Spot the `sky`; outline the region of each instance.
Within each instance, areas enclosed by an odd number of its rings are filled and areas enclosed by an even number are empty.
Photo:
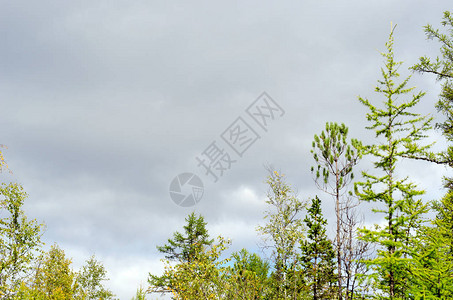
[[[321,133],[326,122],[345,123],[350,129],[350,136],[372,143],[375,135],[366,129],[365,108],[356,100],[359,95],[374,101],[383,100],[374,91],[383,63],[380,51],[384,51],[391,24],[395,25],[395,58],[404,62],[400,70],[403,77],[412,74],[408,69],[421,55],[438,56],[438,43],[426,39],[422,27],[429,23],[439,28],[443,12],[449,9],[450,1],[190,1],[0,1],[0,143],[9,147],[3,152],[13,174],[1,173],[2,181],[20,182],[29,196],[25,204],[26,215],[46,224],[44,239],[47,249],[56,242],[72,260],[76,269],[93,254],[105,264],[110,280],[105,284],[121,299],[131,299],[140,283],[146,287],[148,273],[159,274],[164,266],[155,245],[163,245],[173,232],[181,230],[186,216],[193,211],[203,215],[212,238],[221,235],[233,241],[228,253],[244,248],[259,252],[260,238],[254,229],[264,221],[267,165],[281,171],[302,200],[319,195],[331,230],[334,224],[332,199],[316,188],[310,170],[314,162],[310,153],[313,135]],[[436,199],[443,194],[441,177],[447,174],[446,168],[423,162],[403,162],[401,172],[427,191],[424,200]],[[171,182],[182,173],[194,174],[203,184],[203,194],[195,206],[181,207],[172,200],[169,191]],[[432,76],[414,74],[409,84],[427,93],[415,110],[442,120],[433,108],[441,87]],[[215,146],[222,151],[223,164],[232,163],[216,180],[199,163]],[[229,133],[240,124],[249,134],[238,154],[227,144]],[[270,115],[265,126],[260,127],[260,118],[252,113],[258,104]],[[370,205],[360,207],[367,223],[381,222],[381,217],[369,213]],[[441,149],[442,137],[434,130],[429,137]],[[358,172],[371,165],[366,160],[357,166]]]

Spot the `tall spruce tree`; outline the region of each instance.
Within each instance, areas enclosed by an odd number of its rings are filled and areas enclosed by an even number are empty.
[[[189,216],[185,219],[187,223],[184,227],[184,234],[177,231],[173,235],[173,239],[168,239],[168,243],[163,246],[157,246],[158,251],[165,254],[165,258],[175,261],[182,262],[189,262],[194,259],[197,253],[201,251],[203,247],[211,245],[214,239],[209,239],[209,236],[203,216],[199,215],[198,218],[193,211]]]
[[[312,204],[308,210],[308,214],[304,220],[307,228],[307,240],[304,240],[301,245],[301,267],[305,277],[305,282],[309,290],[310,298],[314,300],[323,299],[330,299],[334,298],[335,290],[334,283],[336,279],[334,271],[335,269],[335,252],[333,248],[332,243],[327,237],[325,227],[328,221],[322,217],[321,202],[318,197],[312,198]]]
[[[337,271],[338,299],[342,300],[342,288],[343,284],[342,269],[343,269],[342,262],[345,259],[341,256],[346,252],[341,250],[353,241],[342,241],[342,223],[346,221],[342,212],[347,211],[345,205],[350,203],[343,198],[347,192],[346,188],[353,178],[352,168],[358,163],[361,156],[361,144],[357,139],[352,139],[350,143],[347,141],[348,129],[344,124],[339,125],[336,123],[326,123],[325,129],[319,136],[315,134],[311,152],[318,167],[312,167],[311,171],[316,174],[315,181],[318,187],[333,197],[335,202],[336,222],[336,241],[335,245],[337,260]],[[351,281],[349,277],[345,281],[347,282]],[[346,276],[351,275],[348,272]]]
[[[406,87],[410,76],[398,83],[394,82],[399,78],[398,68],[402,63],[394,60],[393,45],[393,26],[386,46],[387,52],[381,54],[385,59],[385,66],[381,69],[382,79],[378,81],[378,85],[375,90],[384,97],[383,102],[372,102],[359,96],[359,100],[369,111],[366,116],[371,125],[367,128],[376,132],[376,144],[364,147],[365,153],[375,158],[374,164],[376,173],[363,172],[364,181],[356,184],[356,193],[361,200],[381,203],[380,207],[372,211],[384,214],[386,222],[384,226],[377,225],[373,228],[362,229],[363,239],[374,243],[378,246],[377,251],[377,257],[366,262],[374,271],[369,276],[381,298],[388,299],[403,299],[406,292],[407,281],[409,276],[408,267],[411,258],[408,251],[409,240],[414,228],[420,225],[422,213],[426,211],[426,207],[418,197],[424,193],[406,178],[399,178],[396,173],[399,160],[404,157],[422,156],[429,149],[430,145],[420,145],[420,141],[425,137],[426,131],[430,129],[430,123],[431,119],[412,112],[413,108],[423,96],[424,92],[413,93],[413,88]]]
[[[173,234],[173,239],[168,239],[168,243],[162,246],[157,246],[157,250],[165,255],[165,258],[169,261],[176,262],[180,264],[190,263],[196,260],[206,247],[211,246],[214,240],[209,238],[209,234],[206,227],[207,224],[202,215],[196,216],[193,211],[185,220],[184,233],[181,233],[177,231]],[[170,292],[171,290],[172,283],[169,277],[165,275],[160,276],[154,275],[150,273],[148,280],[153,292]]]

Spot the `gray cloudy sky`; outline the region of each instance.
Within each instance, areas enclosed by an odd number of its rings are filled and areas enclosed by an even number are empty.
[[[357,101],[358,95],[378,100],[373,91],[382,63],[381,51],[390,31],[390,21],[397,23],[395,52],[398,59],[406,62],[401,69],[402,74],[424,54],[437,55],[438,44],[426,40],[422,27],[428,23],[438,26],[444,10],[449,9],[450,1],[389,1],[382,1],[150,1],[0,1],[0,142],[9,147],[5,154],[13,174],[2,174],[3,181],[19,181],[30,195],[26,205],[27,215],[46,223],[47,228],[44,237],[47,247],[57,242],[78,267],[93,253],[106,264],[111,280],[108,284],[121,299],[130,299],[140,283],[146,284],[147,272],[159,273],[164,267],[155,248],[183,226],[185,216],[194,210],[205,215],[212,236],[221,234],[233,240],[232,251],[246,247],[256,251],[259,239],[254,230],[263,216],[266,187],[264,164],[271,164],[284,173],[303,199],[319,194],[324,201],[324,211],[333,225],[331,200],[316,189],[310,174],[312,136],[321,131],[326,121],[345,122],[350,128],[351,135],[369,141],[374,136],[365,130],[365,110]],[[265,90],[287,113],[271,124],[267,133],[256,127],[261,137],[224,175],[216,184],[199,169],[195,159],[215,140],[222,146],[220,135]],[[181,172],[196,172],[205,184],[204,196],[194,208],[181,208],[171,201],[168,191],[171,180]],[[422,163],[405,164],[411,178],[427,190],[427,199],[442,195],[440,180],[446,169]],[[432,77],[415,74],[411,83],[428,92],[418,110],[432,114],[439,88]],[[374,222],[378,217],[367,215],[367,222]]]

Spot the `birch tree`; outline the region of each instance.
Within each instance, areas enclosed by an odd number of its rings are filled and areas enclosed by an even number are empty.
[[[284,175],[276,171],[270,171],[267,181],[269,188],[266,202],[269,207],[265,214],[265,224],[257,227],[257,231],[264,237],[265,247],[272,250],[272,256],[275,272],[271,275],[272,277],[274,296],[278,299],[291,299],[297,296],[299,292],[298,287],[300,276],[296,270],[299,258],[298,247],[304,237],[303,231],[304,229],[300,215],[305,207],[305,203],[298,199],[291,188],[285,181]]]

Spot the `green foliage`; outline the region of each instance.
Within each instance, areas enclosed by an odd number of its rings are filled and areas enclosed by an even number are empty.
[[[316,182],[319,183],[318,179],[322,179],[323,186],[323,190],[329,191],[333,196],[337,196],[338,192],[345,187],[353,178],[352,169],[358,162],[361,156],[361,144],[357,139],[352,139],[350,144],[347,142],[348,128],[343,124],[339,125],[336,123],[326,123],[325,130],[319,136],[315,134],[311,152],[317,164],[317,168],[313,167],[311,169],[316,176]],[[333,183],[330,182],[332,176]]]
[[[104,266],[99,262],[98,262],[93,255],[91,258],[86,261],[86,265],[83,266],[78,275],[77,279],[77,283],[80,290],[82,294],[84,299],[112,299],[114,295],[112,292],[104,287],[102,282],[108,280],[106,275],[107,273]]]
[[[312,204],[308,210],[308,214],[304,220],[305,224],[308,229],[308,239],[302,242],[301,247],[301,269],[304,275],[305,283],[310,292],[312,299],[330,299],[334,298],[335,289],[334,284],[336,280],[336,276],[334,272],[335,268],[335,253],[331,242],[327,237],[325,226],[327,225],[327,220],[323,218],[321,207],[321,202],[318,197],[312,198]]]
[[[41,244],[41,235],[42,225],[38,224],[35,220],[28,220],[22,208],[27,195],[23,190],[22,186],[11,183],[9,184],[2,184],[0,188],[0,214],[1,212],[0,224],[0,296],[8,297],[14,294],[20,286],[21,282],[27,279],[32,271],[31,264],[39,253]]]
[[[209,247],[204,247],[194,255],[191,260],[172,265],[171,261],[167,259],[165,267],[164,275],[166,279],[166,286],[153,286],[150,280],[150,292],[155,292],[157,288],[162,288],[171,292],[174,299],[232,299],[227,296],[234,294],[229,286],[227,278],[228,268],[222,266],[229,260],[218,260],[221,254],[231,242],[219,237],[218,243],[213,244]]]
[[[184,227],[184,231],[185,235],[179,232],[175,232],[173,235],[173,239],[168,239],[168,244],[161,246],[157,246],[158,251],[165,254],[165,258],[174,261],[185,262],[189,262],[202,250],[204,246],[212,245],[213,239],[209,239],[209,235],[206,228],[206,223],[201,215],[197,216],[193,213],[192,213],[185,219],[187,223]]]
[[[135,297],[134,297],[130,300],[145,300],[146,298],[146,290],[141,286],[137,289]]]
[[[235,286],[233,290],[235,290],[239,299],[253,299],[258,296],[268,294],[267,288],[268,284],[269,263],[261,259],[261,257],[254,253],[253,254],[249,253],[246,249],[242,249],[241,251],[233,253],[231,257],[234,266],[229,270],[230,276],[230,281],[233,286]]]
[[[385,67],[381,69],[383,79],[379,80],[375,91],[385,96],[380,107],[363,98],[359,98],[360,102],[368,108],[367,119],[371,124],[368,128],[375,131],[377,140],[376,144],[364,147],[365,154],[371,155],[376,159],[374,163],[376,171],[381,170],[380,174],[373,175],[367,172],[361,173],[366,181],[356,184],[356,193],[361,200],[381,203],[381,207],[373,211],[384,214],[386,222],[385,226],[376,225],[375,228],[362,230],[363,240],[378,244],[377,257],[367,262],[374,272],[369,277],[384,299],[402,299],[405,295],[409,273],[408,268],[411,259],[409,246],[413,231],[420,227],[422,214],[426,211],[426,207],[418,197],[425,192],[416,189],[413,183],[408,182],[407,178],[399,179],[395,175],[398,160],[404,157],[416,157],[425,154],[431,145],[422,146],[417,143],[425,137],[426,131],[430,129],[431,118],[424,117],[410,111],[420,100],[424,94],[420,92],[405,98],[415,88],[406,88],[410,76],[399,83],[394,82],[399,77],[398,68],[402,63],[394,61],[393,46],[393,29],[386,44],[387,52],[382,54],[385,59]]]
[[[102,281],[106,280],[106,272],[104,266],[92,256],[82,268],[80,272],[74,272],[71,267],[72,260],[66,257],[64,251],[54,244],[49,251],[41,256],[37,261],[31,277],[28,281],[22,281],[18,292],[15,299],[27,299],[46,300],[50,299],[54,300],[59,299],[90,300],[99,299],[105,300],[109,299],[113,299],[113,294],[102,286]]]
[[[158,251],[165,254],[165,258],[169,261],[181,263],[189,263],[196,259],[206,246],[210,246],[213,243],[213,239],[209,239],[209,236],[203,216],[199,215],[198,218],[193,212],[185,219],[187,224],[184,227],[184,234],[176,231],[173,235],[173,239],[168,239],[168,244],[161,246],[157,246]],[[148,282],[152,287],[152,292],[169,292],[172,288],[172,280],[165,275],[157,276],[158,275],[149,274]]]
[[[437,128],[441,129],[442,133],[450,144],[453,140],[453,17],[449,11],[445,11],[441,24],[447,33],[444,33],[438,29],[434,28],[430,25],[425,26],[425,32],[428,38],[432,40],[437,40],[440,44],[441,58],[431,59],[425,56],[420,58],[420,62],[412,67],[413,70],[423,73],[434,74],[438,81],[442,81],[442,89],[436,107],[445,117],[444,121],[436,124]],[[446,150],[436,155],[430,154],[427,159],[436,163],[447,164],[453,168],[453,146],[449,145]],[[446,185],[453,189],[453,180],[445,178]]]
[[[433,208],[438,212],[436,217],[429,226],[425,226],[418,230],[417,241],[414,245],[412,256],[414,258],[411,265],[411,274],[410,293],[417,299],[453,299],[453,192],[450,191],[441,201],[434,204]]]
[[[205,223],[201,215],[197,217],[192,213],[186,220],[188,224],[184,227],[188,236],[195,236],[191,232],[196,226],[191,225],[198,222],[198,238],[194,239],[204,243],[200,245],[194,243],[192,250],[184,237],[180,234],[173,234],[180,243],[178,247],[173,240],[171,254],[166,256],[164,273],[160,276],[149,274],[149,286],[147,293],[171,293],[174,299],[257,299],[266,293],[267,283],[267,275],[269,271],[269,264],[261,259],[258,255],[249,253],[244,249],[237,253],[233,253],[231,258],[220,259],[221,255],[231,242],[219,236],[217,244],[208,239],[208,234]],[[175,257],[183,257],[175,254],[184,253],[182,249],[187,249],[186,253],[194,253],[185,259],[176,260]],[[171,248],[159,247],[164,251]],[[226,265],[232,260],[232,265]],[[137,299],[143,294],[139,293]]]
[[[267,244],[266,247],[273,249],[272,254],[275,272],[271,275],[273,296],[279,299],[289,297],[296,297],[299,289],[294,286],[299,280],[299,275],[296,271],[298,260],[298,253],[297,249],[304,237],[303,232],[304,228],[299,216],[306,205],[296,197],[292,189],[284,180],[284,175],[280,174],[274,170],[268,177],[267,183],[269,187],[266,203],[272,208],[267,211],[265,216],[266,224],[262,226],[257,226],[257,231],[264,236],[264,239]]]
[[[342,251],[342,247],[347,241],[342,240],[342,233],[341,226],[347,216],[342,213],[348,201],[344,201],[343,197],[347,191],[346,187],[352,180],[354,176],[352,170],[361,157],[362,144],[357,139],[352,139],[349,144],[347,140],[348,128],[343,124],[339,125],[336,123],[326,123],[325,129],[319,136],[315,134],[311,152],[318,168],[312,167],[311,170],[315,175],[315,181],[318,187],[333,197],[335,201],[336,223],[336,242],[335,246],[337,255],[337,275],[338,299],[342,300],[342,293],[343,281],[350,282],[352,274],[346,270],[346,277],[344,281],[342,275],[342,261],[346,259],[342,255],[347,251]],[[350,231],[355,228],[349,228]]]
[[[49,251],[40,259],[34,275],[28,287],[23,293],[26,297],[24,298],[43,299],[76,299],[75,296],[77,290],[76,277],[76,273],[70,268],[71,260],[66,257],[64,251],[60,249],[57,245],[53,245]]]

